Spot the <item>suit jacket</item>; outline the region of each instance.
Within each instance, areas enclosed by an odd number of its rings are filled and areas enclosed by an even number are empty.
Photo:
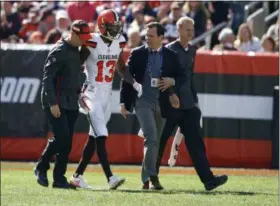
[[[175,87],[170,88],[164,92],[160,92],[160,96],[159,100],[161,111],[161,115],[166,118],[172,106],[169,101],[169,95],[174,94],[172,93],[177,93],[177,89],[184,83],[185,79],[184,69],[180,69],[180,64],[176,52],[163,46],[162,51],[163,66],[162,71],[162,77],[170,77],[175,79]],[[139,83],[142,84],[147,67],[149,50],[147,46],[143,45],[145,46],[138,47],[132,50],[128,59],[127,64],[129,71],[134,79]],[[125,107],[128,111],[132,112],[135,105],[135,102],[137,98],[137,93],[135,89],[134,89],[132,85],[122,80],[121,82],[120,99],[120,103],[124,103]]]

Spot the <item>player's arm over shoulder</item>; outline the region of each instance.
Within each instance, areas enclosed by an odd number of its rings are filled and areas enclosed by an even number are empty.
[[[117,64],[117,69],[120,70],[124,70],[125,63],[124,60],[123,54],[123,50],[126,45],[127,42],[124,36],[122,34],[118,40],[120,49],[121,49],[121,52],[120,52]]]
[[[83,45],[82,46],[80,50],[80,59],[82,65],[86,60],[90,54],[89,46],[91,48],[96,48],[97,44],[97,41],[95,39],[95,33],[91,33],[92,38],[90,40],[86,41],[87,42]]]

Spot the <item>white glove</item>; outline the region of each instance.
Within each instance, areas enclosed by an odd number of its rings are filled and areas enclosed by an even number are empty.
[[[81,94],[80,94],[78,99],[79,107],[80,107],[79,109],[80,113],[86,114],[87,116],[88,112],[89,114],[90,108],[87,103],[87,101],[89,98],[83,93]]]
[[[142,85],[136,82],[133,83],[133,87],[138,93],[138,97],[140,97],[141,96],[143,92],[142,89]]]

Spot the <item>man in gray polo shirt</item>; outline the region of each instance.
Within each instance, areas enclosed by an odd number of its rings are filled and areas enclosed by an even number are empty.
[[[180,126],[181,131],[185,138],[185,144],[197,173],[206,190],[212,190],[228,181],[226,175],[214,176],[210,168],[206,154],[200,124],[201,112],[198,106],[198,99],[197,94],[194,88],[193,78],[194,68],[194,60],[196,53],[196,48],[188,43],[193,38],[194,30],[194,23],[192,19],[188,17],[182,17],[177,22],[177,27],[179,35],[179,39],[167,45],[167,47],[177,52],[180,63],[180,68],[185,71],[185,81],[182,86],[178,87],[178,91],[180,99],[180,109],[175,109],[171,108],[170,113],[171,115],[167,117],[160,141],[159,151],[157,163],[157,172],[159,172],[159,168],[163,153],[168,139],[177,125]],[[165,83],[160,81],[160,85],[164,85]]]

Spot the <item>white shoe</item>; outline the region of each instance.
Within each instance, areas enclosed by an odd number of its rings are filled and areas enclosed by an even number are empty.
[[[109,188],[113,190],[118,188],[120,186],[125,182],[125,178],[118,177],[114,175],[109,178],[109,182],[108,185],[109,183]]]
[[[84,180],[82,175],[80,175],[77,177],[72,176],[70,179],[70,184],[71,184],[77,187],[85,189],[92,190],[92,187],[86,183],[86,181]]]

